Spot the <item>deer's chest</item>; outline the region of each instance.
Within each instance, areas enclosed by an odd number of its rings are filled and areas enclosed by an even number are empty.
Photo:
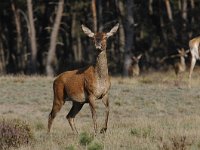
[[[180,71],[183,72],[184,72],[186,68],[185,65],[181,65],[180,67]]]
[[[95,87],[93,92],[94,96],[98,99],[101,98],[106,94],[107,94],[108,91],[110,87],[110,80],[108,79],[97,79],[95,84],[94,87]]]

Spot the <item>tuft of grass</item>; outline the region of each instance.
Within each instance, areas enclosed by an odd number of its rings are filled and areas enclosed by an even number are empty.
[[[138,137],[141,135],[140,130],[136,128],[132,128],[134,129],[131,129],[130,133],[131,131],[131,135]]]
[[[45,127],[43,123],[41,122],[37,122],[35,125],[35,129],[37,130],[41,130],[45,129]]]
[[[152,84],[153,83],[152,79],[148,78],[144,78],[138,81],[142,82],[140,83],[147,84]]]
[[[70,145],[66,147],[66,150],[75,150],[75,146],[74,145]]]
[[[120,101],[116,101],[115,104],[115,105],[120,106],[122,105]]]
[[[131,131],[131,135],[138,137],[147,138],[151,136],[153,131],[152,132],[152,128],[151,127],[148,127],[144,128],[135,128],[131,129],[130,133]]]
[[[185,150],[189,148],[192,144],[193,143],[189,140],[187,138],[185,135],[181,136],[177,136],[177,135],[170,138],[169,136],[169,139],[164,139],[161,137],[160,139],[161,143],[158,147],[158,149],[162,150],[164,149],[169,150],[173,149],[171,150]]]
[[[95,141],[91,142],[88,146],[88,150],[103,150],[104,147],[103,144],[102,144],[97,141]]]
[[[33,135],[30,126],[25,122],[18,119],[7,120],[5,119],[1,119],[0,122],[0,149],[7,149],[13,147],[17,147],[15,148],[22,146],[20,145],[29,144],[33,139]]]
[[[80,144],[85,146],[92,142],[93,138],[93,137],[86,132],[82,132],[79,137],[79,142]]]

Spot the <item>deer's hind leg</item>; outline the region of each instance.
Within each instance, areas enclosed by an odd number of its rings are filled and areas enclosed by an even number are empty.
[[[196,59],[193,55],[192,53],[191,63],[190,66],[189,79],[188,83],[189,89],[191,86],[191,79],[194,68],[196,63]]]
[[[66,117],[69,123],[71,128],[73,131],[74,132],[78,133],[77,129],[76,128],[74,120],[75,117],[82,108],[84,104],[85,103],[74,102],[73,103],[72,107],[70,111]]]
[[[58,84],[54,83],[54,88],[53,86],[54,92],[54,99],[52,109],[49,115],[48,124],[48,131],[49,133],[52,125],[52,123],[53,121],[56,116],[56,115],[60,110],[64,104],[64,86],[62,84]]]

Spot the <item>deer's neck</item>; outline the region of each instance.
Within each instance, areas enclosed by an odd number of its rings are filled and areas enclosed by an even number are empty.
[[[104,51],[103,51],[97,56],[96,61],[95,68],[95,72],[96,76],[100,79],[107,78],[108,76],[108,72],[107,57],[105,49]]]
[[[185,59],[186,58],[182,57],[180,59],[182,66],[185,66]]]

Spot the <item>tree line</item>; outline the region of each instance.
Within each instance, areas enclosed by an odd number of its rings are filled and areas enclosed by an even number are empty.
[[[0,74],[44,74],[52,76],[67,70],[70,70],[90,64],[94,61],[95,50],[92,41],[86,37],[81,30],[81,24],[84,24],[95,32],[107,31],[118,22],[121,24],[119,30],[112,40],[109,40],[107,49],[109,64],[109,70],[111,75],[122,75],[127,76],[132,56],[142,54],[141,63],[142,70],[147,71],[150,69],[161,69],[169,67],[169,63],[161,64],[160,61],[165,56],[177,53],[177,48],[183,48],[188,49],[188,40],[199,35],[200,7],[200,0],[88,0],[0,0]]]

